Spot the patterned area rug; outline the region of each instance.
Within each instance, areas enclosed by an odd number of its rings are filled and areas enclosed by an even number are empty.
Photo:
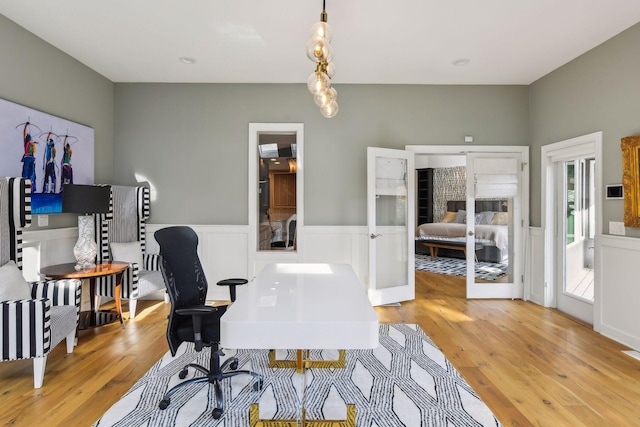
[[[346,416],[346,404],[356,404],[356,427],[501,426],[493,414],[429,338],[417,325],[403,324],[380,324],[380,345],[375,350],[347,350],[347,367],[343,369],[313,368],[306,370],[306,377],[296,373],[294,368],[268,368],[268,350],[226,351],[227,356],[236,355],[240,361],[241,368],[253,370],[265,375],[264,388],[254,392],[250,375],[239,375],[226,380],[223,390],[226,408],[221,419],[212,419],[212,390],[207,383],[186,387],[172,397],[172,403],[162,412],[157,406],[164,392],[179,381],[178,373],[182,366],[190,362],[205,364],[208,359],[208,349],[196,354],[192,345],[183,345],[174,359],[168,353],[114,405],[93,426],[211,426],[240,427],[249,426],[249,405],[257,402],[260,406],[260,419],[295,419],[299,409],[304,379],[307,383],[306,396],[307,419],[345,420]],[[286,352],[289,358],[295,358],[294,351]]]
[[[430,256],[422,254],[415,254],[415,268],[421,271],[465,277],[466,275],[466,261],[462,259],[439,257],[432,261]],[[507,264],[492,263],[486,262],[475,262],[475,268],[476,278],[483,280],[496,280],[506,275],[508,266]]]

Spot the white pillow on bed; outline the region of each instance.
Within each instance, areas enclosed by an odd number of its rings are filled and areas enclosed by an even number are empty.
[[[476,223],[479,224],[484,225],[487,224],[491,224],[492,221],[496,212],[490,211],[484,211],[477,215],[480,215],[480,221]]]
[[[474,223],[477,225],[487,224],[491,224],[497,212],[485,211],[486,212],[476,213],[475,216]],[[456,217],[454,222],[457,223],[466,224],[466,210],[461,210],[456,213]],[[503,225],[507,223],[502,224],[498,224]],[[494,223],[493,224],[498,225]]]

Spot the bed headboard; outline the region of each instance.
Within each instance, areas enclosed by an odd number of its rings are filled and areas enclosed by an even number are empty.
[[[496,212],[506,212],[508,207],[508,200],[475,200],[475,212],[478,213],[487,211]],[[447,211],[454,212],[466,209],[466,201],[447,201]]]

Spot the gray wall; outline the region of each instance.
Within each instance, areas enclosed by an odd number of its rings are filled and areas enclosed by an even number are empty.
[[[546,144],[600,130],[604,133],[603,173],[605,184],[621,182],[620,138],[640,133],[637,102],[640,95],[640,23],[527,87],[523,86],[410,86],[337,85],[341,110],[336,118],[328,120],[321,117],[303,85],[136,84],[115,84],[0,15],[0,97],[93,127],[96,140],[95,181],[135,184],[134,172],[148,177],[160,191],[153,207],[152,222],[208,224],[247,224],[247,134],[249,122],[301,122],[305,123],[306,197],[306,218],[309,225],[363,225],[366,221],[365,192],[366,146],[402,148],[406,144],[460,144],[464,135],[473,134],[476,144],[531,145],[531,224],[540,226],[540,148]],[[603,225],[623,219],[622,201],[604,201]],[[70,223],[65,215],[50,216],[52,226]],[[636,230],[627,230],[630,235],[640,236]]]
[[[95,131],[95,178],[97,182],[108,182],[112,180],[114,155],[113,137],[114,127],[114,86],[112,82],[18,26],[0,14],[0,51],[2,55],[0,62],[0,98],[20,104],[92,127]],[[49,218],[51,227],[75,225],[77,219],[70,215],[51,215]]]
[[[541,199],[540,152],[543,145],[598,131],[603,131],[603,155],[602,168],[604,185],[621,183],[622,169],[620,142],[623,137],[640,133],[640,108],[638,104],[640,95],[640,23],[530,85],[530,105],[531,203],[531,224],[537,226],[541,224]],[[603,200],[603,231],[608,235],[608,221],[623,221],[623,202],[618,200]],[[640,237],[640,230],[627,228],[627,235]]]
[[[115,84],[115,148],[114,183],[135,184],[137,173],[150,181],[157,190],[157,200],[152,203],[151,222],[157,223],[223,224],[238,225],[248,224],[248,126],[250,122],[302,122],[305,126],[304,156],[305,178],[305,221],[307,225],[366,225],[366,146],[401,148],[408,144],[463,144],[464,135],[473,135],[476,145],[526,145],[528,133],[528,88],[524,86],[478,86],[336,85],[339,95],[340,113],[333,119],[323,119],[305,85],[233,84],[132,84]]]

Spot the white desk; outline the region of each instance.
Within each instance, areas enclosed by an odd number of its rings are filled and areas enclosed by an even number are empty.
[[[237,349],[297,349],[297,359],[293,364],[298,372],[304,372],[305,367],[316,366],[344,366],[344,349],[370,349],[378,346],[379,338],[378,318],[364,290],[351,266],[344,264],[272,264],[266,266],[248,285],[239,287],[236,300],[221,318],[221,347]],[[345,421],[306,420],[305,401],[307,374],[301,376],[303,383],[299,418],[287,420],[260,420],[258,404],[250,405],[250,425],[267,427],[304,426],[355,426],[356,414],[355,404],[347,405],[347,416]],[[340,349],[341,358],[336,365],[322,365],[327,362],[306,360],[309,349]],[[271,351],[270,358],[273,366],[291,366],[285,361],[275,361],[275,352]]]
[[[364,290],[351,266],[344,264],[283,264],[269,264],[247,285],[238,288],[237,298],[221,318],[221,347],[237,349],[365,349],[378,347],[379,330],[378,318]]]

